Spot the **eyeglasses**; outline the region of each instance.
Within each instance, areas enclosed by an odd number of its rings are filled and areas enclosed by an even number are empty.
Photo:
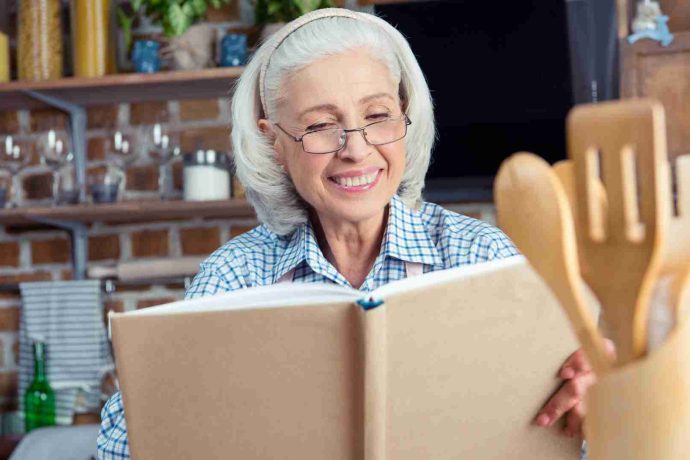
[[[367,144],[376,146],[388,144],[395,142],[405,137],[407,133],[407,127],[412,123],[405,113],[400,117],[392,118],[368,124],[360,128],[347,129],[337,128],[331,128],[307,132],[300,137],[296,137],[287,132],[280,125],[274,124],[284,133],[296,142],[301,142],[305,152],[313,154],[325,154],[337,152],[345,148],[347,141],[347,133],[354,132],[361,132]]]

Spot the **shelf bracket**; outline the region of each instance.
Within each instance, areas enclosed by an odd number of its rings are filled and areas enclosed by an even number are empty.
[[[25,90],[24,93],[31,97],[68,113],[70,117],[70,133],[72,146],[75,159],[76,183],[79,193],[79,202],[86,202],[86,140],[87,118],[86,110],[82,106],[65,101],[56,97],[31,90]]]
[[[82,106],[68,102],[56,97],[31,90],[25,90],[24,93],[31,97],[63,111],[69,114],[71,142],[74,156],[76,177],[76,185],[79,192],[79,202],[86,202],[86,169],[87,165],[86,150],[86,140],[87,118],[86,110]],[[31,217],[34,221],[66,230],[70,233],[72,246],[73,278],[78,281],[86,278],[86,266],[88,259],[88,233],[86,225],[80,222],[64,221]]]
[[[88,229],[85,223],[74,221],[64,221],[31,216],[27,216],[32,220],[38,223],[48,225],[66,230],[70,233],[73,268],[73,279],[78,280],[86,279],[86,272],[88,257]]]

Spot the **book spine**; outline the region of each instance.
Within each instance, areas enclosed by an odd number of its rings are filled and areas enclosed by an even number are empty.
[[[386,308],[382,305],[363,311],[364,336],[364,460],[385,460],[386,454],[387,395],[386,397],[387,356]]]

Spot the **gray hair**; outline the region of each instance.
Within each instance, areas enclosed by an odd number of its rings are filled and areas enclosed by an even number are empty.
[[[380,18],[364,13],[354,13],[365,16],[360,20],[337,16],[321,18],[308,23],[293,32],[274,50],[272,40],[278,40],[277,34],[268,39],[256,52],[237,83],[232,101],[232,142],[236,176],[245,188],[247,198],[256,211],[258,219],[272,231],[280,235],[288,234],[308,220],[308,206],[298,194],[287,173],[276,161],[272,143],[258,128],[257,123],[260,118],[268,118],[275,113],[281,97],[280,90],[285,78],[318,59],[343,53],[356,48],[364,48],[387,66],[393,78],[399,81],[400,97],[413,124],[405,138],[406,156],[406,167],[397,193],[408,207],[417,208],[421,202],[421,195],[435,137],[433,106],[428,86],[419,65],[406,40],[396,29]],[[270,62],[265,75],[265,101],[268,113],[264,115],[258,87],[262,64],[269,58]]]

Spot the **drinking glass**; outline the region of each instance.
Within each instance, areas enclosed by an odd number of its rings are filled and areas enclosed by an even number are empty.
[[[6,171],[10,174],[12,182],[12,196],[10,200],[10,207],[18,207],[21,199],[21,185],[19,176],[19,172],[25,168],[30,163],[31,159],[30,150],[18,144],[12,136],[5,136],[0,147],[0,168]]]

